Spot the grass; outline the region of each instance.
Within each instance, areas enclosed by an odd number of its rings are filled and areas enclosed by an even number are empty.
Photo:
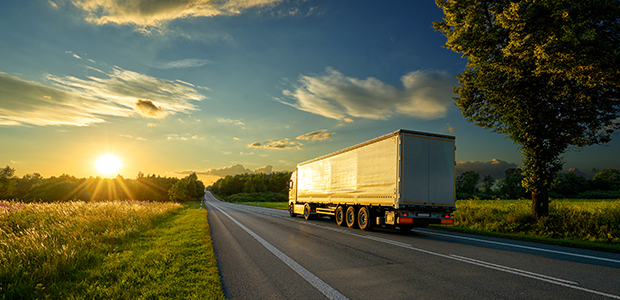
[[[102,202],[96,203],[74,202],[43,204],[26,204],[2,201],[0,205],[0,239],[0,299],[40,299],[44,298],[63,299],[124,299],[195,298],[224,299],[214,254],[212,248],[205,210],[198,210],[198,203],[187,204],[131,202]]]

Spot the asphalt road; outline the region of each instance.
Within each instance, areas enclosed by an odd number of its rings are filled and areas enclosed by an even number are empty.
[[[212,237],[225,295],[229,299],[500,299],[620,299],[620,255],[609,253],[426,229],[417,230],[407,233],[383,229],[368,232],[338,226],[328,218],[308,221],[300,217],[292,218],[283,210],[238,205],[219,201],[207,192],[205,200]]]

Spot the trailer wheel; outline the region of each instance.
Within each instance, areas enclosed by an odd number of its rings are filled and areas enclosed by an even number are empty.
[[[351,228],[356,228],[358,224],[357,219],[358,210],[357,209],[355,206],[350,206],[347,208],[346,215],[346,222],[348,227]]]
[[[295,217],[297,215],[294,212],[294,206],[293,204],[289,204],[288,211],[289,209],[289,213],[291,217]]]
[[[339,226],[345,226],[346,224],[346,218],[345,213],[344,206],[338,206],[335,211],[335,216],[336,224]]]
[[[372,230],[373,226],[373,222],[370,211],[367,207],[361,207],[359,210],[357,217],[358,224],[360,229],[364,231],[368,231]]]

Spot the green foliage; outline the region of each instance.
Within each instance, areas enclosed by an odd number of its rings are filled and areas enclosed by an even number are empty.
[[[168,191],[168,195],[171,201],[177,202],[196,201],[200,201],[204,195],[204,191],[205,189],[204,184],[200,181],[198,181],[196,173],[195,172],[182,179],[177,181]]]
[[[535,218],[531,215],[527,201],[508,201],[504,200],[488,201],[481,201],[470,200],[457,202],[457,210],[453,215],[455,226],[494,232],[511,233],[550,238],[612,243],[620,243],[620,200],[616,201],[579,202],[575,201],[553,201],[550,205],[550,213],[548,217]]]
[[[473,171],[468,171],[463,173],[456,178],[456,189],[457,193],[462,193],[473,194],[479,191],[476,186],[478,183],[480,177],[479,174]]]
[[[99,202],[88,203],[84,202],[27,203],[0,201],[0,278],[0,290],[6,299],[42,299],[59,292],[57,288],[69,280],[83,280],[75,273],[81,270],[93,267],[105,259],[107,255],[141,231],[151,227],[162,217],[179,208],[179,204],[167,203],[152,203],[133,201]],[[65,298],[57,295],[52,297],[56,299]]]
[[[245,174],[232,176],[228,176],[219,179],[208,188],[213,193],[220,196],[230,202],[229,196],[242,193],[278,193],[284,195],[288,200],[288,190],[287,183],[290,178],[292,172],[276,172],[278,173],[264,174]],[[277,199],[282,199],[279,195]],[[280,200],[271,200],[275,202]]]
[[[620,129],[620,123],[614,122],[620,114],[620,44],[620,7],[617,0],[584,1],[580,0],[518,1],[436,0],[437,5],[444,10],[444,22],[435,22],[433,27],[448,37],[445,47],[462,54],[468,61],[466,69],[458,76],[459,84],[454,90],[456,103],[465,117],[476,125],[506,135],[519,145],[524,159],[524,175],[523,186],[532,193],[532,213],[536,216],[548,215],[548,191],[563,163],[561,156],[569,146],[583,146],[608,142],[614,130]]]
[[[15,169],[8,167],[0,170],[0,199],[14,199],[26,202],[49,202],[78,200],[91,201],[125,200],[127,199],[145,201],[170,201],[170,193],[173,193],[175,201],[197,201],[203,197],[205,188],[203,182],[197,179],[197,175],[193,173],[180,180],[173,177],[164,177],[153,175],[144,175],[141,171],[135,179],[126,179],[121,176],[111,179],[97,177],[79,178],[64,174],[58,177],[44,178],[38,173],[24,175],[21,179],[13,176]],[[183,194],[180,194],[179,186],[183,186]],[[175,190],[171,191],[174,185]]]
[[[10,197],[13,193],[17,184],[16,178],[14,178],[15,169],[7,165],[5,168],[0,169],[0,199],[6,199]]]

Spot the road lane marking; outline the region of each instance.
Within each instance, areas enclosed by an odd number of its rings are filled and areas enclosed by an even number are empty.
[[[460,260],[468,260],[474,264],[488,266],[499,269],[506,270],[510,272],[514,272],[531,275],[538,278],[543,278],[559,282],[563,282],[563,283],[575,285],[579,285],[579,283],[544,275],[536,273],[518,269],[505,266],[491,263],[483,261],[457,255],[452,254],[451,256],[459,259]]]
[[[559,254],[578,257],[609,262],[620,263],[620,260],[599,257],[586,255],[567,252],[533,247],[514,244],[493,241],[474,238],[452,235],[445,234],[433,232],[422,230],[414,229],[413,232],[423,233],[427,234],[434,235],[444,236],[452,238],[462,239],[499,245],[519,248]]]
[[[349,299],[316,276],[292,259],[279,250],[245,226],[228,214],[214,204],[210,203],[210,205],[214,207],[249,234],[253,237],[266,248],[287,265],[322,293],[329,299],[347,300]]]
[[[454,254],[448,255],[417,248],[405,243],[387,239],[370,235],[364,235],[353,232],[343,228],[337,228],[324,226],[302,220],[296,220],[291,218],[243,207],[242,209],[248,211],[252,211],[263,214],[268,215],[286,220],[308,225],[353,236],[376,241],[404,248],[432,255],[479,266],[521,276],[554,284],[594,294],[616,299],[620,299],[620,296],[606,293],[578,286],[578,283],[539,274],[527,271],[494,264],[469,258],[459,256]],[[556,252],[570,254],[572,253],[550,250],[548,252]],[[547,250],[532,247],[522,246],[536,250]],[[590,257],[590,256],[575,254],[577,256]],[[519,245],[506,244],[506,245],[519,246]],[[598,259],[607,260],[603,258]]]

